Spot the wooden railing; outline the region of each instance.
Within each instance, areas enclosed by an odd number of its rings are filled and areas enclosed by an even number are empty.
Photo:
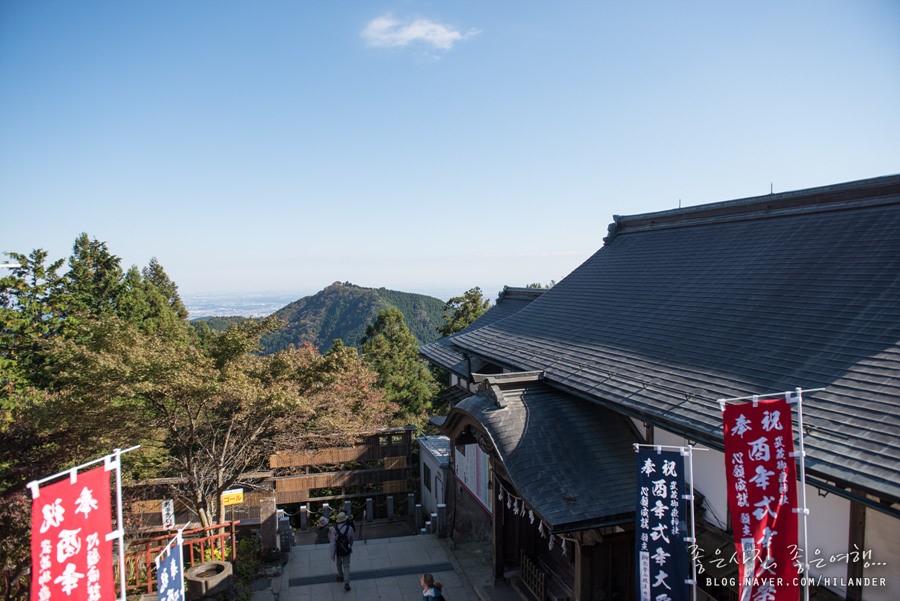
[[[240,521],[231,521],[207,527],[183,531],[182,551],[185,569],[210,560],[236,561],[237,550],[234,528]],[[156,583],[155,572],[155,559],[172,538],[172,534],[131,542],[125,555],[126,587],[128,591],[144,591],[151,594]],[[115,569],[117,583],[119,578],[117,562]]]
[[[524,551],[520,551],[520,563],[522,576],[522,580],[538,601],[545,601],[545,582],[546,576],[542,569],[526,555]]]

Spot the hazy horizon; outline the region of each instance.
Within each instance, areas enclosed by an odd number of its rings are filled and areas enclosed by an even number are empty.
[[[189,320],[204,317],[263,317],[269,315],[293,302],[308,296],[312,296],[322,290],[290,291],[242,292],[238,291],[215,293],[191,294],[179,294],[189,312]],[[401,290],[389,288],[400,292],[420,294],[437,298],[445,302],[453,297],[462,295],[466,290],[452,291],[440,289],[430,291],[416,290]],[[494,303],[503,286],[495,288],[481,288],[484,297]],[[373,288],[388,288],[387,285]]]

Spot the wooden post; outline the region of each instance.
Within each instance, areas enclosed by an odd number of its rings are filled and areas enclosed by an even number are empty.
[[[494,582],[503,577],[504,558],[503,547],[504,543],[503,536],[503,527],[504,505],[495,500],[493,502],[494,510],[492,514],[493,526],[493,554]],[[502,489],[495,475],[493,490],[496,491]]]
[[[301,531],[306,531],[308,527],[308,505],[301,505],[300,510],[300,527]]]
[[[591,558],[593,547],[583,545],[577,539],[574,543],[575,551],[575,578],[573,586],[574,601],[586,601],[591,599]]]
[[[865,548],[866,507],[858,502],[850,501],[850,512],[848,542],[848,554],[856,551],[861,553]],[[847,567],[847,577],[849,582],[856,582],[864,576],[863,561],[849,561]],[[846,601],[861,601],[863,589],[860,585],[848,585]],[[857,494],[864,495],[859,491],[852,491]]]

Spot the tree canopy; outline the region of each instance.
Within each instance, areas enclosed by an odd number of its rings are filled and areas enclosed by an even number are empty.
[[[461,296],[450,298],[444,306],[443,317],[444,323],[437,329],[441,336],[448,336],[463,329],[473,322],[491,307],[491,301],[484,298],[480,287],[473,287]]]
[[[432,374],[418,353],[418,346],[414,337],[407,327],[401,312],[395,308],[388,308],[380,313],[375,320],[367,329],[362,341],[363,357],[367,364],[378,373],[378,386],[384,390],[387,400],[397,404],[399,409],[396,419],[400,422],[419,424],[426,420],[433,401],[439,389]]]
[[[265,356],[258,353],[261,336],[279,327],[278,319],[244,320],[221,333],[191,327],[176,286],[155,258],[143,269],[122,269],[120,259],[108,251],[106,244],[82,234],[76,239],[66,273],[61,273],[65,260],[48,262],[47,252],[39,249],[29,254],[7,253],[14,265],[0,280],[0,519],[11,527],[0,529],[0,570],[14,576],[24,574],[29,562],[26,483],[121,448],[142,444],[141,452],[129,455],[130,473],[144,477],[178,476],[180,491],[206,525],[222,519],[219,494],[236,483],[243,473],[266,467],[268,457],[275,448],[291,450],[328,442],[339,443],[358,433],[388,426],[400,408],[376,384],[378,378],[354,349],[337,345],[324,356],[308,345]]]

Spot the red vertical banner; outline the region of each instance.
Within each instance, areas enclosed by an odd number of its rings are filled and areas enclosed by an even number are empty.
[[[727,489],[739,569],[741,601],[795,601],[799,598],[798,543],[797,492],[791,412],[791,407],[784,398],[738,404],[729,404],[724,406],[724,437]]]
[[[78,473],[74,483],[70,477],[39,488],[37,497],[33,499],[31,548],[32,564],[31,601],[65,600],[70,601],[99,601],[117,598],[113,577],[113,561],[112,542],[105,537],[112,529],[110,473],[102,466],[89,471]]]

